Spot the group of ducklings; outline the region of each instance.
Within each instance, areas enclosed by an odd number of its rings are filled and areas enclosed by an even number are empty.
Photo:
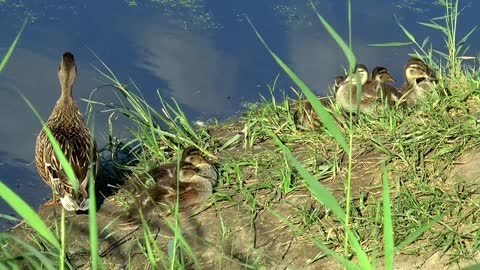
[[[35,153],[36,165],[39,174],[44,181],[53,191],[53,200],[45,205],[52,205],[61,204],[67,211],[84,211],[89,209],[89,197],[88,192],[90,171],[94,171],[94,180],[98,173],[98,155],[95,141],[85,123],[77,105],[72,96],[72,91],[77,72],[74,56],[71,52],[65,52],[58,68],[58,76],[61,88],[61,95],[45,125],[50,130],[71,166],[75,175],[79,190],[75,191],[64,170],[47,135],[47,131],[43,127],[37,138]],[[172,163],[163,164],[148,171],[149,175],[155,180],[154,184],[139,195],[137,199],[138,205],[149,211],[158,204],[174,205],[178,195],[180,208],[184,209],[199,203],[210,197],[217,180],[217,174],[215,168],[202,154],[196,147],[188,147],[183,152],[179,165]]]
[[[54,195],[51,204],[57,204],[57,195],[62,206],[69,211],[86,211],[89,207],[89,198],[88,191],[90,170],[94,172],[94,180],[97,175],[99,166],[95,140],[93,139],[73,98],[72,91],[77,72],[74,56],[71,52],[65,52],[58,68],[58,76],[61,88],[61,94],[45,126],[50,130],[73,169],[78,185],[77,192],[72,186],[48,137],[46,130],[42,128],[37,138],[35,152],[37,169],[40,176],[53,191]],[[375,67],[370,80],[367,67],[361,64],[357,64],[353,76],[337,77],[334,88],[336,103],[348,111],[356,111],[357,105],[357,86],[362,85],[362,92],[359,107],[361,112],[371,112],[379,102],[385,102],[390,106],[397,104],[401,99],[406,99],[407,104],[414,104],[434,88],[436,80],[434,72],[421,60],[417,58],[411,58],[407,63],[404,70],[406,83],[398,90],[386,83],[395,81],[386,68],[382,67]],[[218,177],[215,168],[196,147],[189,147],[184,150],[178,167],[176,163],[163,164],[147,172],[156,182],[138,196],[138,205],[148,211],[159,204],[172,205],[179,199],[179,208],[184,209],[202,202],[211,196]]]
[[[367,67],[362,64],[357,64],[352,76],[338,76],[334,82],[335,101],[339,106],[348,112],[356,112],[358,106],[360,112],[365,113],[369,113],[375,110],[376,106],[381,103],[385,103],[390,106],[394,106],[405,102],[408,107],[414,105],[419,101],[425,98],[427,94],[433,90],[437,81],[436,75],[425,62],[418,58],[410,58],[405,66],[404,70],[405,82],[401,88],[397,89],[387,83],[395,81],[391,75],[385,67],[376,67],[373,71],[370,79]],[[358,85],[361,85],[362,91],[360,98],[357,98]]]

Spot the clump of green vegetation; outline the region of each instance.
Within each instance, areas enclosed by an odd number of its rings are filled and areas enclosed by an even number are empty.
[[[120,143],[120,149],[128,149],[138,162],[121,168],[131,171],[125,186],[114,196],[107,199],[95,214],[95,205],[86,224],[81,216],[65,217],[65,213],[45,221],[56,232],[54,236],[46,226],[38,225],[35,232],[24,225],[16,229],[16,236],[2,234],[0,260],[6,266],[21,264],[34,268],[80,268],[88,265],[94,268],[115,269],[121,266],[130,269],[137,267],[160,269],[213,268],[223,269],[235,266],[249,269],[289,267],[338,268],[342,265],[349,269],[376,269],[378,265],[390,270],[407,260],[408,266],[419,265],[433,254],[445,255],[442,264],[461,264],[476,258],[480,245],[478,234],[480,189],[478,179],[458,179],[459,161],[475,152],[480,145],[478,113],[480,109],[479,69],[464,63],[466,49],[464,44],[471,32],[459,41],[455,40],[459,1],[445,3],[446,16],[425,25],[442,31],[446,36],[448,52],[435,54],[426,40],[421,44],[402,26],[403,31],[412,43],[417,45],[416,54],[438,70],[438,76],[441,80],[438,90],[414,108],[385,108],[372,115],[348,116],[335,105],[325,108],[302,81],[272,52],[256,30],[257,35],[272,56],[310,103],[320,122],[316,125],[308,125],[309,121],[298,121],[298,110],[302,108],[303,101],[276,98],[276,79],[270,87],[271,97],[262,97],[260,103],[251,105],[242,117],[226,123],[215,123],[198,129],[192,126],[175,100],[168,102],[159,94],[161,111],[146,102],[134,84],[124,85],[104,63],[99,71],[119,93],[120,106],[105,105],[112,112],[121,113],[133,122],[132,140]],[[133,223],[122,218],[139,190],[128,188],[135,178],[157,165],[171,160],[179,150],[192,145],[198,147],[216,163],[221,178],[211,199],[195,209],[181,213],[176,206],[168,216],[157,218],[140,216],[141,223]],[[352,71],[356,59],[351,49],[317,12],[319,19],[346,53]],[[81,238],[87,227],[90,232],[89,237]],[[51,217],[52,213],[43,211],[44,217]],[[18,242],[16,250],[7,249]],[[471,165],[478,167],[478,157]]]

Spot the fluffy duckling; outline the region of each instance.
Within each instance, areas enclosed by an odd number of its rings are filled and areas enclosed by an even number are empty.
[[[366,113],[371,112],[375,109],[376,105],[380,103],[382,99],[386,101],[388,105],[393,106],[398,100],[400,96],[399,92],[393,87],[385,83],[388,82],[396,82],[385,67],[376,67],[372,73],[372,79],[368,79],[368,69],[363,65],[360,64],[356,66],[356,71],[360,78],[360,82],[362,86],[362,94],[359,107],[360,112]],[[351,78],[348,76],[340,86],[337,92],[336,99],[338,104],[347,111],[356,111],[357,103],[357,88],[356,77]],[[352,102],[350,102],[350,90],[352,97]]]
[[[79,189],[76,193],[64,172],[44,129],[41,130],[37,138],[35,153],[36,165],[39,174],[46,184],[52,188],[53,192],[53,201],[45,205],[57,204],[56,197],[58,196],[63,207],[69,211],[74,211],[79,210],[84,211],[89,208],[88,190],[89,180],[89,171],[91,165],[95,166],[94,172],[95,176],[98,170],[98,160],[95,141],[91,137],[90,132],[83,120],[83,118],[73,98],[72,93],[73,86],[77,73],[77,68],[75,64],[74,56],[70,51],[63,54],[62,60],[58,68],[58,76],[61,87],[61,95],[56,104],[46,124],[52,133],[73,169]]]
[[[209,163],[197,148],[193,147],[186,148],[182,155],[179,166],[179,170],[177,173],[177,162],[164,164],[149,171],[150,176],[155,180],[155,184],[142,193],[138,198],[138,206],[143,209],[144,214],[149,214],[157,209],[157,206],[170,207],[175,205],[178,195],[179,203],[179,210],[185,210],[192,206],[202,203],[212,195],[213,187],[217,181],[217,173],[213,165]]]
[[[346,78],[343,76],[337,76],[335,79],[333,87],[334,93],[336,93],[341,84],[344,82]]]
[[[310,102],[306,100],[301,100],[291,105],[291,108],[294,112],[294,119],[295,123],[299,124],[303,127],[310,129],[320,128],[321,122],[318,115],[314,110]],[[318,97],[319,100],[325,108],[330,108],[333,103],[331,95],[324,97]]]
[[[387,101],[388,105],[392,106],[396,104],[396,102],[401,98],[401,93],[395,88],[386,83],[391,82],[397,82],[391,75],[388,71],[388,69],[384,67],[379,66],[373,69],[371,80],[372,78],[372,85],[374,96],[378,98],[382,98]],[[366,93],[369,94],[369,89],[370,84],[368,82],[365,87],[367,89]]]
[[[338,105],[348,111],[356,111],[357,105],[357,76],[353,75],[352,77],[348,76],[341,83],[338,88],[336,92],[335,100]],[[368,82],[369,74],[368,70],[366,66],[362,64],[357,64],[353,73],[357,73],[360,80],[360,84],[362,85],[363,92],[365,91],[364,86]],[[362,97],[360,107],[360,111],[362,111],[366,108],[362,104],[364,101]],[[352,102],[350,102],[350,97],[351,95]]]
[[[434,90],[437,81],[435,73],[421,59],[417,58],[410,58],[407,63],[404,69],[405,80],[406,80],[402,87],[400,89],[401,94],[403,95],[402,98],[406,99],[407,105],[413,105],[426,97],[426,95]]]

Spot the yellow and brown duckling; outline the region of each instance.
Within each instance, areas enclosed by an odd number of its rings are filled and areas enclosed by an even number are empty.
[[[395,105],[400,98],[401,94],[396,88],[386,83],[393,82],[397,81],[392,77],[387,68],[379,66],[372,71],[372,78],[371,76],[372,84],[372,88],[374,89],[375,97],[379,98],[383,98],[383,100],[387,102],[387,104],[391,106]],[[366,89],[369,87],[369,83],[367,83]],[[369,93],[367,90],[367,94]]]
[[[164,164],[149,171],[149,175],[155,180],[155,184],[140,194],[137,199],[138,205],[142,210],[147,215],[154,211],[159,207],[162,212],[167,207],[171,207],[175,205],[178,195],[179,210],[185,210],[201,203],[212,196],[213,190],[218,178],[215,167],[203,156],[199,149],[192,147],[188,147],[183,152],[177,172],[177,162]]]
[[[353,73],[352,76],[347,76],[339,86],[336,92],[335,98],[336,104],[337,104],[344,109],[348,111],[352,111],[352,112],[356,111],[357,105],[357,76]],[[366,66],[362,64],[357,64],[355,68],[354,73],[358,74],[358,77],[360,81],[360,85],[362,85],[363,92],[365,92],[364,86],[368,82],[369,78],[369,74],[368,70]],[[360,112],[364,109],[361,103],[360,105]],[[352,102],[349,101],[351,96]],[[359,101],[362,103],[363,100]]]
[[[345,81],[346,77],[342,76],[337,76],[335,79],[333,86],[334,93],[336,93],[341,84]]]
[[[98,165],[98,160],[95,141],[93,139],[73,98],[72,93],[73,86],[77,73],[74,57],[72,53],[67,52],[63,54],[62,60],[58,68],[58,76],[61,87],[61,95],[56,104],[46,124],[52,133],[73,169],[79,187],[78,192],[75,192],[58,159],[44,129],[41,130],[37,138],[35,152],[36,164],[39,175],[53,191],[53,195],[52,204],[57,203],[56,198],[58,196],[63,207],[68,211],[87,210],[89,206],[89,197],[88,193],[89,177],[89,170],[93,165],[94,176],[96,176]]]
[[[321,121],[318,115],[313,108],[311,104],[308,100],[300,100],[291,105],[291,109],[294,113],[293,115],[295,123],[300,125],[308,129],[315,129],[321,127]],[[334,97],[328,96],[323,97],[318,97],[318,99],[322,105],[326,108],[330,108],[334,101],[333,102]]]
[[[412,57],[408,60],[404,70],[405,79],[406,81],[400,89],[401,95],[402,93],[402,98],[406,100],[407,105],[415,105],[419,101],[424,99],[427,95],[433,91],[436,85],[437,80],[434,71],[430,69],[428,65],[420,59]]]
[[[362,94],[360,99],[359,110],[364,113],[372,112],[376,107],[376,106],[382,102],[382,98],[386,101],[388,105],[393,106],[399,98],[400,96],[399,92],[393,87],[385,83],[395,81],[386,68],[382,67],[376,67],[372,73],[372,79],[369,79],[369,72],[365,65],[357,64],[355,69],[355,73],[358,73],[362,87]],[[351,79],[349,75],[338,88],[336,95],[336,103],[338,104],[344,109],[349,112],[355,112],[357,108],[357,86],[356,77],[354,74]],[[352,100],[350,103],[350,97]]]

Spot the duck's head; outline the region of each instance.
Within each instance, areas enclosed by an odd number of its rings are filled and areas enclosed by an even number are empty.
[[[201,151],[194,147],[190,147],[186,149],[185,149],[182,156],[182,161],[188,163],[192,164],[193,166],[197,166],[203,164],[208,164],[208,162],[204,157],[201,152]]]
[[[334,90],[336,91],[345,80],[346,78],[343,76],[337,76],[335,79],[334,86]]]
[[[63,55],[62,60],[59,65],[58,70],[58,77],[60,81],[62,88],[63,89],[67,89],[72,87],[76,77],[77,73],[77,68],[75,64],[75,60],[73,54],[69,52],[65,52]]]
[[[381,83],[392,82],[396,82],[396,81],[391,75],[385,67],[376,67],[372,72],[372,80],[374,80]]]
[[[406,65],[404,70],[406,81],[411,84],[419,80],[429,80],[436,81],[436,77],[434,72],[420,59],[418,58],[412,58],[410,59],[409,59]]]
[[[357,64],[354,71],[356,74],[357,72],[360,78],[360,82],[362,86],[363,85],[367,82],[369,77],[369,73],[367,68],[365,65],[361,64]],[[353,79],[354,82],[356,77],[356,76],[354,76]]]
[[[353,73],[357,73],[360,78],[360,84],[364,85],[368,80],[368,71],[367,66],[366,66],[362,64],[357,64]],[[357,78],[356,80],[357,76],[354,75],[356,74],[352,74],[350,78],[350,76],[347,76],[344,81],[348,81],[347,80],[352,82],[352,84],[356,84]]]

